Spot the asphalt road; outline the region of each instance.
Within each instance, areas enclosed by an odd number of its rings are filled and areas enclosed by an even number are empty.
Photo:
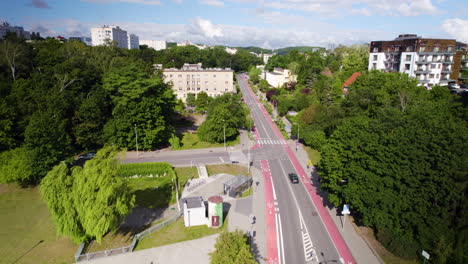
[[[251,151],[253,161],[266,160],[269,166],[275,199],[276,214],[278,257],[278,263],[317,263],[316,260],[322,263],[340,263],[339,259],[340,257],[309,195],[304,187],[302,181],[298,184],[292,184],[288,178],[288,173],[297,173],[293,164],[284,150],[284,146],[280,144],[265,144]],[[240,88],[244,96],[244,100],[250,108],[252,116],[254,120],[257,138],[269,142],[281,142],[281,138],[277,136],[271,124],[266,118],[254,96],[251,93],[245,82],[245,76],[241,74],[237,76]]]
[[[176,167],[180,167],[197,166],[197,164],[203,164],[207,165],[218,164],[231,163],[229,152],[223,151],[197,150],[192,151],[170,151],[153,155],[143,156],[146,154],[142,153],[138,158],[127,158],[123,160],[123,163],[129,163],[152,162],[167,162]]]

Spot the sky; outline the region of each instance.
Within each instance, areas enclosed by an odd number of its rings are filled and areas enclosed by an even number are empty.
[[[257,46],[270,49],[292,46],[308,46],[347,45],[367,43],[374,40],[391,40],[403,33],[410,33],[429,38],[449,38],[468,43],[468,1],[464,0],[280,0],[0,0],[0,19],[8,22],[12,25],[22,26],[27,30],[41,33],[41,36],[90,36],[90,28],[105,25],[117,25],[128,32],[138,35],[141,40],[165,40],[169,42],[184,42],[188,40],[193,43],[212,45],[241,46]]]

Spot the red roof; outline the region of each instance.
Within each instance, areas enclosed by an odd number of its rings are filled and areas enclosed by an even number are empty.
[[[353,83],[360,75],[363,75],[359,72],[356,72],[352,74],[351,77],[347,78],[349,79],[345,81],[342,87],[343,89],[343,93],[348,93],[348,89],[347,87]]]

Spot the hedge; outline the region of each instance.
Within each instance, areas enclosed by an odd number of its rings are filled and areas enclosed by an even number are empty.
[[[159,177],[164,176],[175,177],[175,173],[172,167],[169,163],[163,162],[154,162],[150,163],[134,163],[122,164],[119,170],[120,175],[123,177],[131,177],[133,176],[144,177],[152,175],[154,177]]]

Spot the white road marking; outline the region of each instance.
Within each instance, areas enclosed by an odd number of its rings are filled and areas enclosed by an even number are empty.
[[[225,163],[224,159],[221,157],[218,158],[220,159],[222,163]]]
[[[280,235],[280,231],[279,231],[281,227],[280,228],[279,221],[279,214],[277,213],[275,214],[276,224],[276,229],[277,241],[278,259],[278,263],[280,264],[281,262],[281,246]]]
[[[285,262],[284,246],[283,239],[282,227],[280,215],[278,213],[278,223],[280,224],[278,224],[280,228],[279,227],[280,233],[281,243],[282,263],[284,264]]]

